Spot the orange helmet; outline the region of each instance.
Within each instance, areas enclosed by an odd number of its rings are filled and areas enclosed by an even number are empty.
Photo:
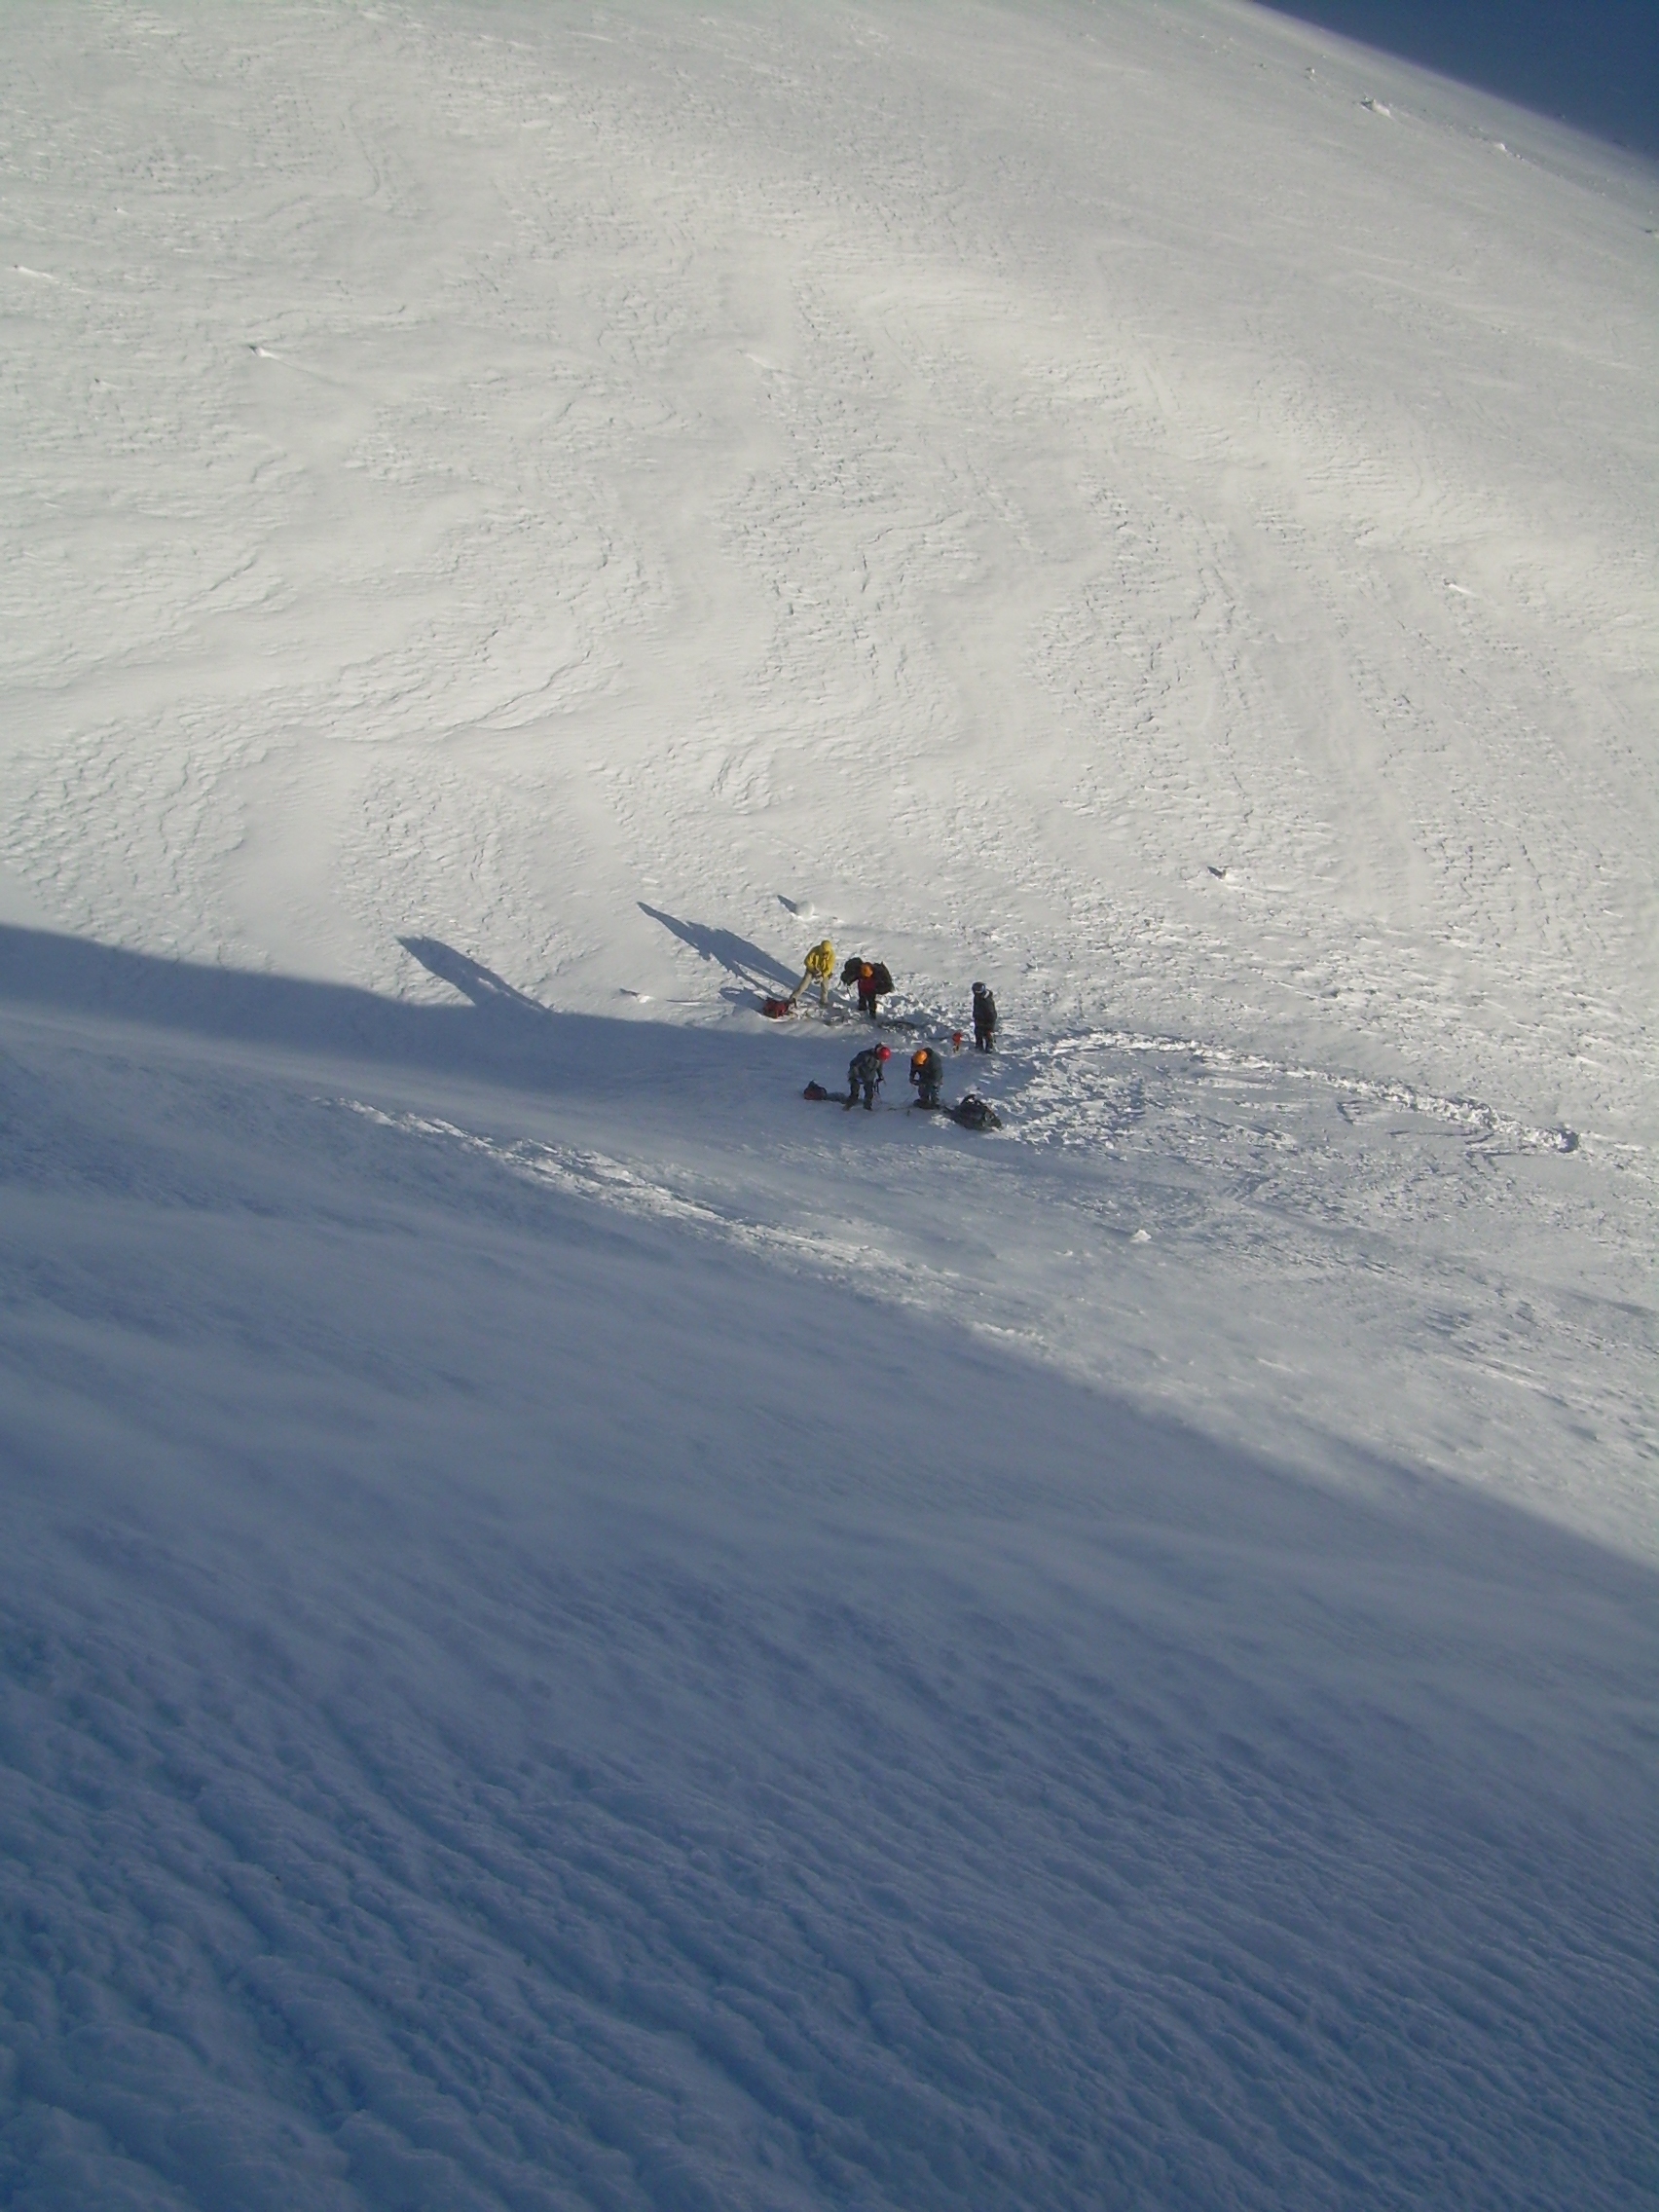
[[[928,1054],[928,1048],[920,1048],[912,1055],[912,1065],[919,1065],[926,1061]]]
[[[866,962],[861,964],[860,975],[866,977],[871,976],[873,972],[872,964]]]

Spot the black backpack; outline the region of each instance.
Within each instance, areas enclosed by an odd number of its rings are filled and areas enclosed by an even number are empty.
[[[1000,1129],[1002,1125],[1000,1120],[988,1103],[974,1093],[969,1093],[962,1099],[954,1110],[952,1118],[962,1126],[977,1130]]]

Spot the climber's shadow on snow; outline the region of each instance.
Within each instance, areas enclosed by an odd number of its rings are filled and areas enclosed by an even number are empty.
[[[450,1004],[415,1003],[341,983],[192,962],[99,944],[55,933],[0,923],[0,1010],[92,1016],[210,1038],[230,1044],[395,1064],[563,1092],[696,1084],[729,1068],[732,1041],[690,1029],[569,1013],[544,1007],[469,955],[430,936],[411,935],[398,940],[411,957],[458,995]]]
[[[767,997],[780,985],[786,990],[793,988],[799,977],[761,948],[728,930],[682,920],[642,901],[640,910],[696,951],[703,960],[721,966],[745,989]]]
[[[398,942],[422,967],[464,996],[480,1012],[514,1019],[528,1018],[545,1024],[553,1018],[548,1009],[474,959],[439,940],[424,936],[400,937]]]

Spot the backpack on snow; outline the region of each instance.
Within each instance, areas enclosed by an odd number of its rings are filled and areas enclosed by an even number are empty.
[[[977,1094],[968,1093],[951,1112],[951,1117],[960,1126],[977,1130],[992,1130],[1001,1128],[1002,1124],[993,1108]]]

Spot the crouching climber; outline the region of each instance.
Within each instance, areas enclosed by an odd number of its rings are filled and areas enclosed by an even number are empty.
[[[849,1066],[849,1088],[844,1106],[848,1110],[858,1103],[861,1093],[865,1109],[872,1111],[876,1092],[882,1085],[885,1063],[891,1056],[891,1049],[884,1044],[866,1049],[853,1057]]]
[[[908,1080],[917,1092],[916,1103],[922,1108],[935,1109],[940,1106],[944,1065],[941,1055],[931,1047],[918,1049],[912,1055]]]

